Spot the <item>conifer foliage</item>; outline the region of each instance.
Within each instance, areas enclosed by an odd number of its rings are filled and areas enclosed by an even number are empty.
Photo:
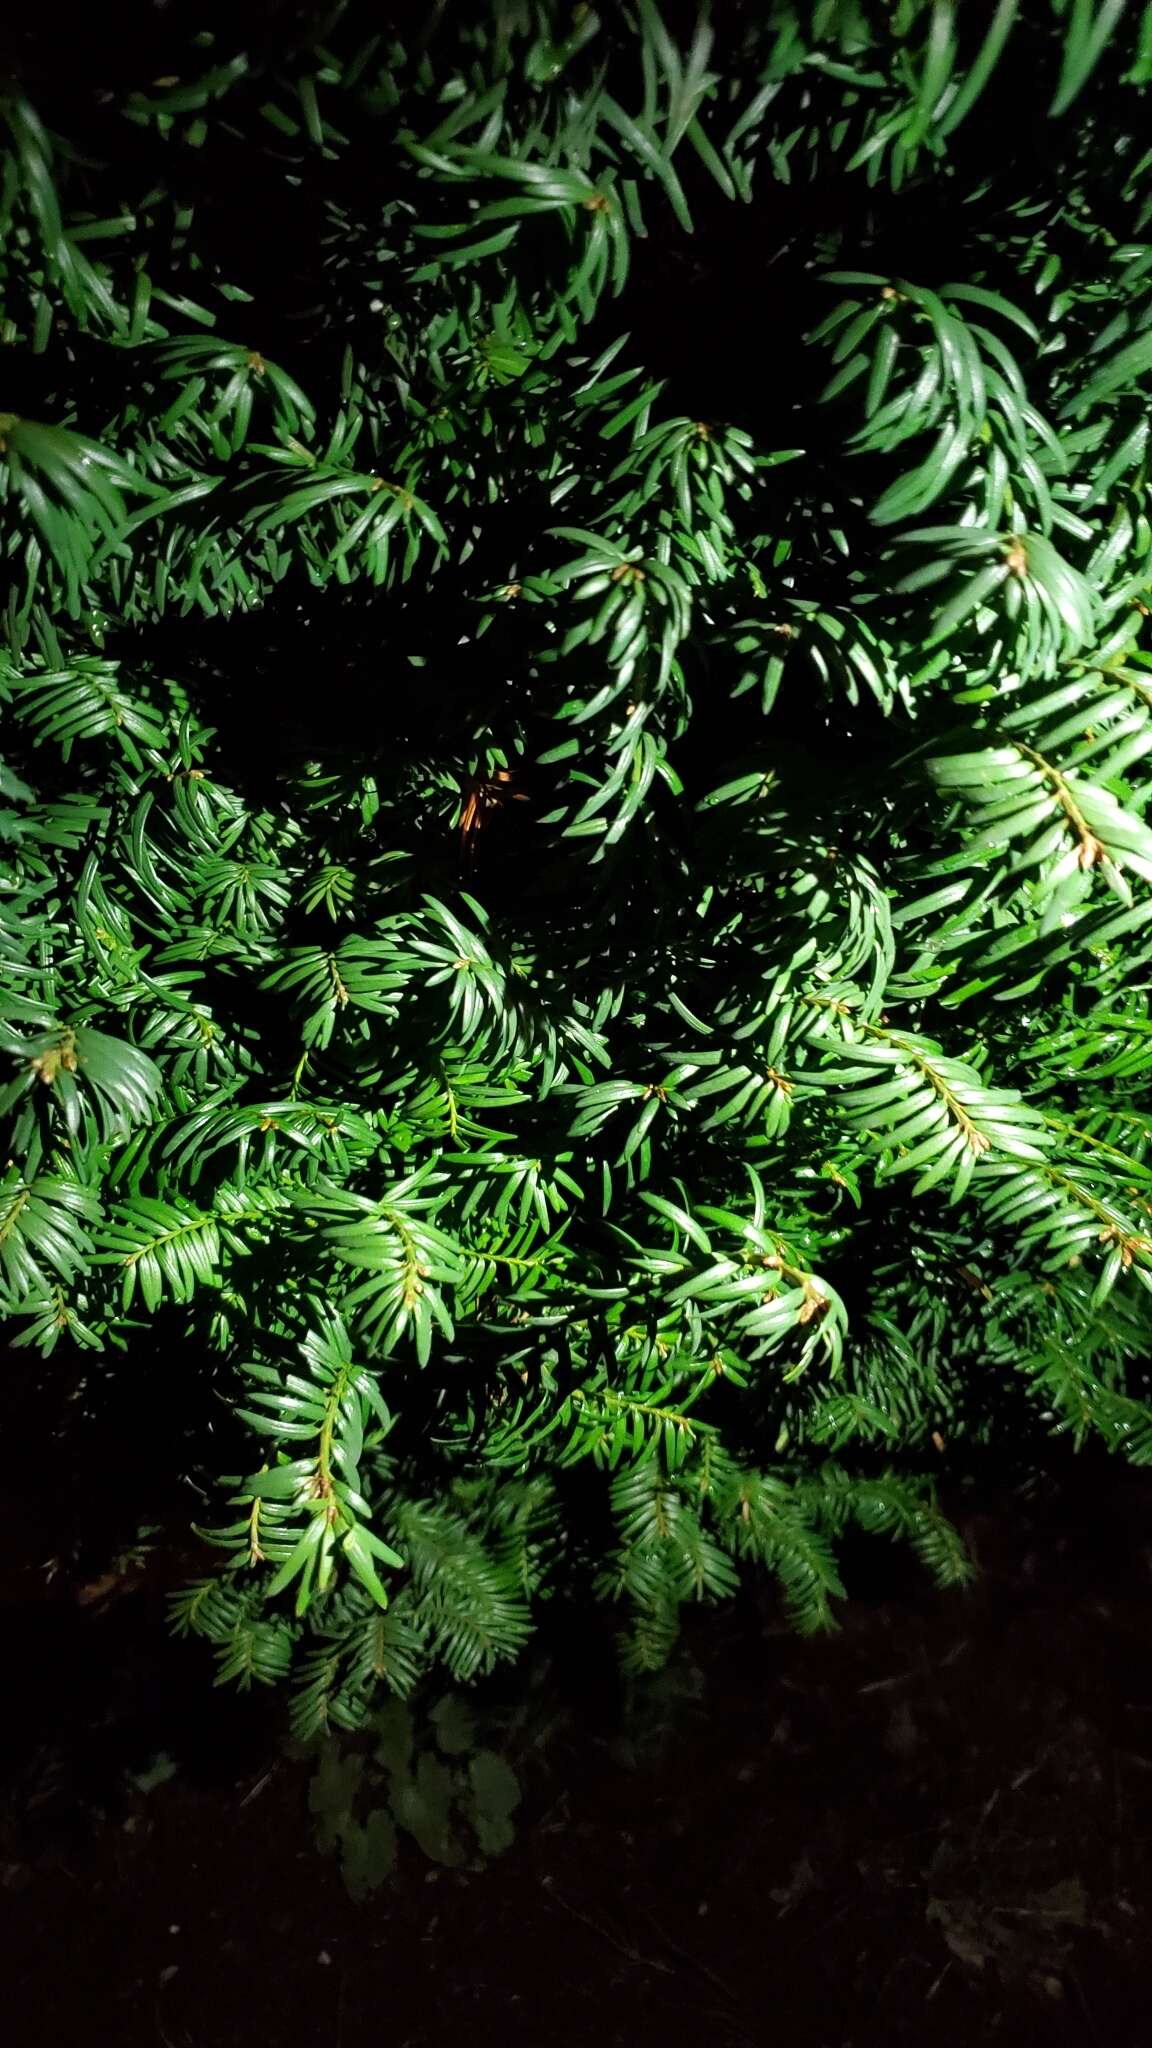
[[[729,1594],[743,1566],[769,1566],[803,1628],[828,1623],[838,1596],[837,1540],[849,1526],[908,1538],[945,1583],[967,1568],[930,1481],[952,1445],[1067,1434],[1152,1460],[1148,978],[1152,952],[1149,396],[1152,385],[1152,10],[1108,0],[833,0],[694,8],[511,0],[392,10],[351,1],[324,9],[146,10],[123,52],[52,49],[31,30],[9,56],[3,103],[0,545],[3,549],[0,1276],[17,1343],[87,1348],[96,1392],[149,1327],[200,1353],[221,1568],[178,1598],[177,1622],[212,1639],[224,1679],[290,1682],[298,1730],[359,1722],[382,1685],[402,1693],[436,1665],[463,1682],[521,1649],[541,1600],[581,1583],[620,1605],[626,1657],[639,1669],[666,1656],[684,1602]]]

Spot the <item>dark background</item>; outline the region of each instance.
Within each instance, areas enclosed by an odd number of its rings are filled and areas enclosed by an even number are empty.
[[[905,1554],[874,1543],[847,1560],[851,1598],[838,1636],[800,1641],[763,1591],[719,1612],[695,1611],[669,1672],[628,1689],[618,1683],[606,1621],[553,1611],[527,1664],[480,1695],[525,1791],[514,1847],[482,1872],[441,1871],[407,1844],[394,1883],[353,1905],[333,1859],[319,1854],[307,1802],[310,1767],[284,1754],[279,1699],[212,1690],[205,1647],[172,1640],[162,1611],[169,1584],[193,1563],[171,1537],[85,1581],[66,1557],[48,1580],[52,1521],[42,1496],[5,1493],[1,1590],[7,1669],[0,1720],[0,1978],[13,2037],[134,2048],[248,2048],[253,2040],[432,2048],[461,2036],[479,2044],[793,2043],[795,2048],[869,2048],[877,2042],[962,2048],[1002,2040],[1134,2048],[1148,2037],[1152,1753],[1150,1479],[1084,1458],[1032,1488],[967,1489],[953,1501],[982,1571],[971,1592],[936,1593]]]

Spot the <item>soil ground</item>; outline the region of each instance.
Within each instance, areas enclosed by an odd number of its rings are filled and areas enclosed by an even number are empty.
[[[536,1664],[511,1755],[525,1791],[515,1846],[479,1873],[439,1870],[410,1849],[395,1882],[356,1905],[314,1839],[305,1768],[284,1756],[274,1702],[210,1691],[199,1650],[169,1639],[148,1573],[81,1606],[65,1587],[33,1600],[32,1567],[8,1572],[0,1927],[4,2005],[15,2031],[63,2048],[235,2048],[289,2040],[303,2048],[440,2048],[440,2044],[715,2044],[828,2048],[1000,2042],[1127,2048],[1152,2038],[1152,1536],[1152,1483],[1095,1469],[1031,1495],[992,1499],[966,1519],[982,1573],[971,1592],[938,1594],[894,1553],[849,1606],[839,1635],[803,1642],[787,1632],[767,1597],[694,1618],[671,1671],[623,1696],[613,1685],[604,1643],[558,1621]]]

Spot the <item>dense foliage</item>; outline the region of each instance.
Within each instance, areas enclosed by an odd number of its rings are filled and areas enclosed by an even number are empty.
[[[196,1352],[219,1465],[221,1570],[180,1597],[177,1619],[216,1642],[225,1677],[294,1681],[297,1728],[357,1723],[382,1681],[401,1693],[436,1662],[463,1680],[518,1650],[549,1591],[584,1584],[626,1606],[628,1658],[658,1663],[688,1598],[726,1595],[746,1560],[775,1569],[801,1626],[820,1626],[839,1592],[835,1541],[848,1525],[909,1537],[944,1581],[966,1569],[930,1481],[954,1446],[1070,1434],[1151,1459],[1148,1021],[1152,663],[1140,647],[1152,574],[1148,489],[1152,306],[1152,11],[1103,0],[836,0],[684,11],[509,0],[395,13],[349,4],[185,27],[181,9],[149,9],[120,56],[95,39],[59,53],[31,28],[9,57],[2,197],[3,894],[2,1305],[18,1343],[88,1347],[92,1399],[149,1330]]]

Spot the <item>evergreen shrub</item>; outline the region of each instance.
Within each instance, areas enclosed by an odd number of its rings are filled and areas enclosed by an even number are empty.
[[[802,1628],[832,1620],[847,1526],[908,1538],[944,1583],[968,1569],[933,1478],[984,1444],[1041,1461],[1049,1432],[1152,1459],[1148,980],[1152,949],[1149,399],[1152,392],[1152,10],[1101,0],[876,0],[572,7],[545,0],[393,8],[129,9],[118,48],[102,30],[9,29],[3,107],[0,545],[3,549],[0,1274],[15,1342],[86,1353],[90,1401],[150,1342],[146,1407],[174,1401],[164,1346],[192,1348],[221,1567],[176,1600],[176,1621],[214,1643],[223,1679],[292,1683],[296,1732],[349,1726],[438,1666],[458,1684],[521,1650],[542,1600],[581,1587],[620,1604],[625,1660],[642,1669],[666,1657],[685,1601],[730,1595],[744,1566],[770,1567]]]

